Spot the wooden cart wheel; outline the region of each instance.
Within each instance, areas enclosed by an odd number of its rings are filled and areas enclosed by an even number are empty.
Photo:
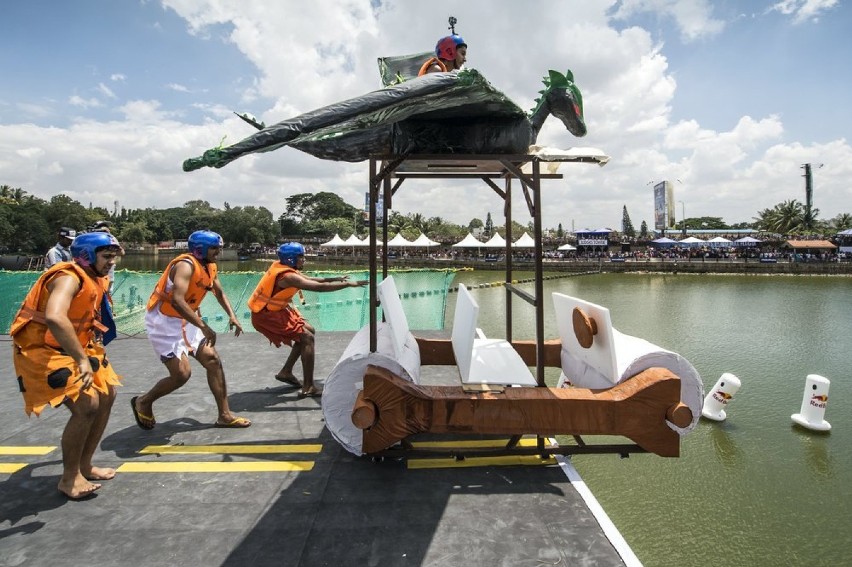
[[[595,320],[587,315],[580,307],[574,307],[572,316],[574,332],[580,346],[587,349],[591,347],[593,343],[593,338],[597,333],[597,326]]]

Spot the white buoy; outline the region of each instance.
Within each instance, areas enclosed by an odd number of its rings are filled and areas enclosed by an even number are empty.
[[[794,423],[809,429],[819,431],[827,431],[831,429],[830,423],[824,420],[824,416],[828,398],[828,394],[830,382],[827,378],[814,374],[807,375],[807,378],[800,413],[791,415],[791,418]]]
[[[715,421],[722,421],[726,419],[726,415],[725,408],[735,393],[739,390],[741,383],[737,376],[730,373],[723,373],[714,386],[706,396],[704,400],[702,411],[702,416]]]

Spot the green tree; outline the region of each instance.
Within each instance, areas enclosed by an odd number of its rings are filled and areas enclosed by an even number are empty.
[[[53,196],[43,209],[43,216],[48,226],[56,230],[63,226],[65,226],[79,230],[84,230],[94,222],[91,218],[91,212],[78,202],[63,194]]]
[[[829,222],[830,227],[835,230],[840,231],[846,230],[852,228],[852,216],[848,213],[840,213]]]
[[[13,204],[20,204],[27,196],[27,192],[20,188],[14,188],[5,184],[0,186],[0,203]]]
[[[154,234],[148,229],[144,221],[139,221],[137,222],[132,222],[124,223],[121,229],[116,235],[120,242],[126,245],[129,244],[135,244],[151,242]]]
[[[636,237],[636,232],[629,215],[625,204],[623,208],[622,224],[621,231],[624,236],[631,237]]]
[[[344,238],[343,234],[351,234],[352,230],[352,220],[344,218],[333,218],[316,221],[311,223],[312,231],[317,234],[321,234],[327,236],[331,236],[337,234]]]
[[[781,234],[792,234],[810,231],[814,225],[819,213],[819,209],[813,209],[806,214],[804,205],[796,199],[780,202],[771,209],[765,209],[759,212],[758,216],[754,218],[756,227],[760,230]]]
[[[483,228],[484,224],[482,220],[478,218],[473,218],[468,224],[467,229],[468,227],[468,232],[473,233],[475,229]]]
[[[494,227],[490,211],[487,215],[484,228],[484,237],[489,238],[493,235],[494,231]]]
[[[15,205],[9,208],[12,228],[7,244],[10,251],[26,253],[43,254],[56,243],[56,231],[48,225],[43,216],[45,201],[31,196],[24,196],[20,201],[16,201]]]
[[[13,230],[12,219],[12,214],[10,210],[10,206],[6,203],[0,202],[0,251],[8,245],[6,244],[10,241]]]
[[[649,236],[647,223],[644,219],[641,223],[640,228],[639,238],[645,240],[647,240]]]
[[[389,234],[404,234],[410,226],[410,218],[398,211],[389,211],[387,225],[388,223],[388,230]]]
[[[277,229],[272,213],[264,207],[232,207],[228,206],[219,216],[222,224],[221,235],[226,242],[247,246],[253,243],[259,243],[270,245],[276,241]]]
[[[314,194],[308,193],[298,194],[287,198],[285,216],[300,223],[316,221],[333,218],[346,218],[351,219],[359,209],[344,202],[339,195],[329,192],[321,192]]]

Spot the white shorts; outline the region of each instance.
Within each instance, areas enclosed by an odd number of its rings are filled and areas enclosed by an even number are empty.
[[[156,353],[164,363],[171,358],[180,358],[185,354],[194,355],[205,338],[203,332],[197,327],[181,318],[170,317],[161,313],[157,306],[145,314],[145,326],[148,338]]]

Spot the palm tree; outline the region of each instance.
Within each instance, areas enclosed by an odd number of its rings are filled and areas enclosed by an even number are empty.
[[[390,234],[400,233],[410,225],[410,219],[406,216],[396,211],[391,211],[388,217],[388,230]]]
[[[793,199],[778,204],[772,209],[765,209],[759,212],[755,219],[758,229],[780,234],[788,234],[808,229],[814,226],[819,210],[806,211],[804,205],[797,200]]]
[[[841,231],[852,228],[852,214],[846,213],[841,213],[831,220],[829,224],[832,228],[838,231]]]
[[[13,188],[10,186],[5,184],[0,186],[0,203],[9,204],[20,204],[24,197],[27,193],[20,188]]]

